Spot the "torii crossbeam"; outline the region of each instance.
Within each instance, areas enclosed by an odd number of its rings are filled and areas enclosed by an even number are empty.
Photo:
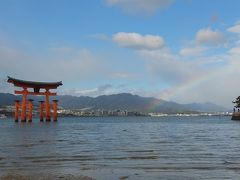
[[[51,109],[51,105],[49,102],[49,96],[56,96],[56,93],[54,93],[50,92],[50,89],[57,89],[59,85],[60,87],[62,84],[63,86],[62,81],[56,82],[39,82],[22,80],[13,78],[9,76],[8,77],[8,82],[13,84],[14,86],[23,88],[23,90],[19,91],[15,90],[15,94],[21,94],[22,96],[21,111],[21,120],[22,122],[26,122],[26,113],[27,107],[28,105],[28,119],[31,123],[32,119],[32,101],[34,100],[29,99],[27,104],[27,95],[44,95],[46,98],[45,107],[46,117],[46,121],[51,121],[51,115],[50,113]],[[55,122],[57,119],[57,105],[58,101],[54,99],[53,103],[54,119]],[[18,111],[20,104],[19,100],[14,103],[16,107],[15,112],[15,121],[18,121]],[[44,101],[41,101],[40,108],[40,120],[44,120],[43,119]],[[41,89],[43,89],[46,91],[41,91]],[[30,90],[32,89],[33,91]]]

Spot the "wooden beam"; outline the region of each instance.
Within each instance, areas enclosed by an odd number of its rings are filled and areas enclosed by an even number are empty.
[[[30,95],[44,95],[48,94],[48,96],[56,96],[57,94],[58,93],[54,93],[48,92],[49,93],[43,92],[37,92],[39,93],[33,92],[29,92],[28,90],[27,94]],[[21,95],[25,93],[24,91],[15,91],[15,94],[21,94]]]

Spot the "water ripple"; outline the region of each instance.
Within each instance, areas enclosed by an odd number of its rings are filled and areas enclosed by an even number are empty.
[[[75,175],[85,175],[100,179],[190,179],[194,178],[199,179],[240,179],[240,123],[229,120],[229,117],[218,118],[212,117],[188,117],[176,118],[172,117],[150,118],[146,117],[142,118],[131,118],[70,118],[60,119],[58,123],[39,123],[36,119],[31,125],[25,124],[15,124],[11,119],[1,122],[0,129],[0,175],[16,172],[21,174],[28,173],[41,173],[45,174],[50,173],[69,173]]]

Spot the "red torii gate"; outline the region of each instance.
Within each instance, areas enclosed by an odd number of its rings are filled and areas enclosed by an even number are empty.
[[[27,81],[13,78],[8,76],[8,80],[7,82],[11,83],[15,86],[17,87],[21,87],[24,89],[21,91],[15,91],[15,94],[21,94],[22,96],[21,111],[21,120],[22,122],[26,122],[26,111],[28,107],[28,119],[30,123],[32,120],[32,99],[29,99],[27,104],[27,95],[45,95],[45,97],[46,101],[44,105],[44,101],[40,101],[40,120],[43,121],[44,115],[43,111],[45,107],[46,117],[46,121],[51,121],[51,116],[50,112],[51,110],[51,106],[49,102],[49,96],[56,96],[56,93],[54,93],[50,92],[50,89],[57,89],[57,87],[63,85],[62,81],[56,82],[41,82]],[[57,110],[58,102],[57,100],[53,100],[54,121],[57,121]],[[15,121],[18,122],[18,113],[20,105],[20,101],[15,101],[15,108],[16,106],[15,113]],[[40,91],[41,89],[45,89],[45,93]],[[29,91],[29,88],[33,89],[33,91]]]

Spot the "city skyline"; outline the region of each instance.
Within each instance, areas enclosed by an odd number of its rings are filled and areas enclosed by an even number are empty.
[[[6,81],[7,75],[21,79],[41,81],[63,81],[64,86],[59,89],[59,94],[69,94],[79,96],[93,96],[113,94],[125,92],[182,103],[201,102],[211,102],[228,107],[232,107],[232,101],[240,94],[240,86],[238,82],[240,59],[240,14],[238,10],[240,2],[236,0],[230,1],[222,0],[202,1],[182,0],[178,1],[174,0],[117,0],[67,1],[63,0],[39,1],[21,0],[0,1],[0,75],[1,81],[0,92],[6,92],[13,93],[12,88]]]

